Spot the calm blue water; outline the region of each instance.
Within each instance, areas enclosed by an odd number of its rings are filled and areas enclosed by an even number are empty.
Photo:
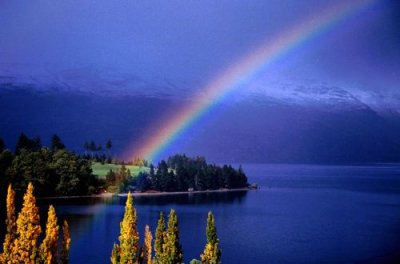
[[[256,165],[249,164],[242,166],[252,182],[257,182],[262,188],[256,191],[212,194],[200,194],[136,198],[135,202],[138,212],[138,225],[142,234],[146,223],[150,224],[151,230],[154,232],[160,210],[169,213],[170,208],[174,208],[178,213],[185,263],[189,262],[192,258],[198,258],[205,244],[205,230],[207,211],[212,210],[215,216],[222,249],[222,262],[227,263],[378,263],[399,259],[400,241],[400,165],[342,166],[276,165]],[[109,263],[111,249],[119,234],[119,224],[123,215],[125,200],[121,198],[99,199],[54,200],[59,218],[67,218],[70,224],[72,240],[71,255],[71,263]]]

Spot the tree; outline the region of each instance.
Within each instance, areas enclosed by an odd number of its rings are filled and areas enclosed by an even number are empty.
[[[145,230],[145,239],[144,244],[142,250],[142,263],[145,264],[152,264],[152,242],[153,238],[149,227],[150,226],[146,225]]]
[[[162,212],[160,212],[160,218],[159,218],[156,230],[154,247],[155,253],[155,262],[161,264],[165,263],[164,262],[165,257],[164,254],[164,247],[166,235],[166,228],[164,216]]]
[[[53,156],[53,161],[51,165],[56,175],[58,175],[59,179],[58,183],[55,188],[56,193],[60,195],[74,195],[79,194],[79,191],[81,180],[79,176],[79,172],[80,168],[79,167],[78,158],[72,153],[66,150],[58,150]]]
[[[111,263],[114,264],[119,264],[120,262],[120,249],[119,245],[118,245],[114,243],[113,250],[112,248]]]
[[[2,138],[0,138],[0,152],[2,152],[5,148],[5,144]]]
[[[168,179],[169,176],[167,163],[163,160],[158,164],[158,168],[157,171],[155,175],[155,187],[159,190],[163,191],[167,191],[168,185],[169,180]]]
[[[106,183],[109,185],[114,185],[116,181],[116,174],[111,168],[106,175]]]
[[[143,192],[144,191],[148,190],[151,186],[151,183],[149,175],[145,172],[140,172],[137,177],[136,180],[136,185],[138,190]]]
[[[206,231],[207,241],[209,243],[213,244],[218,243],[217,231],[216,228],[215,224],[214,217],[211,211],[208,214]]]
[[[60,264],[68,264],[69,262],[69,253],[71,241],[68,224],[66,220],[64,220],[62,231],[63,233],[63,238],[60,255]]]
[[[120,243],[119,248],[120,246],[119,258],[121,264],[130,263],[138,263],[139,238],[139,234],[137,230],[137,219],[136,210],[133,205],[133,199],[131,193],[128,193],[128,195],[125,208],[125,212],[124,217],[120,225],[121,231],[120,229],[120,234],[119,239]]]
[[[35,152],[22,148],[12,161],[12,164],[7,173],[11,176],[11,180],[14,184],[14,189],[18,192],[24,192],[29,182],[35,185],[35,193],[40,196],[45,192],[50,191],[44,187],[48,181],[49,175],[48,170],[50,159],[50,155],[48,150],[44,148],[40,150]]]
[[[108,139],[106,143],[106,148],[108,151],[109,152],[110,152],[110,148],[111,149],[113,145],[111,139]]]
[[[15,204],[15,193],[10,183],[8,187],[7,197],[6,201],[7,205],[7,217],[6,221],[7,231],[3,245],[3,258],[2,263],[7,263],[11,260],[11,256],[13,244],[16,237],[16,225]]]
[[[56,150],[65,149],[65,145],[62,142],[59,136],[55,134],[54,134],[51,139],[51,150],[56,151]]]
[[[58,249],[59,227],[57,223],[57,218],[56,214],[55,209],[51,204],[48,213],[48,217],[46,226],[46,230],[45,237],[39,249],[39,262],[45,264],[56,264],[57,262]]]
[[[93,159],[93,152],[96,151],[97,151],[97,147],[95,142],[92,140],[89,144],[89,150],[91,151],[91,155]]]
[[[168,228],[166,234],[166,240],[163,248],[165,256],[165,263],[171,264],[182,263],[183,259],[183,255],[182,248],[179,242],[179,234],[178,219],[174,209],[171,209],[168,219]]]
[[[17,237],[14,242],[13,247],[11,258],[15,263],[34,263],[37,256],[37,242],[41,232],[39,212],[39,209],[36,205],[36,199],[33,193],[34,189],[32,183],[28,183],[28,187],[23,199],[24,200],[22,209],[18,216],[17,223]]]
[[[87,156],[87,153],[90,149],[90,143],[86,141],[85,140],[84,147],[83,145],[85,152],[85,156]]]
[[[202,263],[211,264],[220,264],[221,252],[218,246],[218,240],[216,228],[213,214],[210,211],[208,214],[206,232],[207,239],[207,243],[203,253],[201,256]]]
[[[32,151],[38,151],[41,147],[41,141],[39,136],[38,138],[38,136],[31,139],[30,139],[23,133],[21,133],[18,139],[16,146],[15,153],[18,154],[19,154],[20,150],[23,149],[29,150]]]

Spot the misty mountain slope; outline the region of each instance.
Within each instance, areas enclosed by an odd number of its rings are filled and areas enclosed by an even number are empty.
[[[22,131],[31,136],[40,135],[44,143],[48,143],[49,139],[53,133],[59,134],[67,146],[78,151],[82,151],[84,142],[92,139],[99,143],[104,143],[108,138],[112,139],[114,144],[113,151],[118,154],[125,149],[128,143],[143,137],[147,125],[154,120],[169,114],[175,106],[170,101],[161,99],[141,97],[141,98],[131,96],[122,98],[114,97],[96,96],[85,94],[62,92],[35,92],[22,89],[13,91],[7,90],[0,91],[0,135],[12,150],[15,145],[17,137]]]
[[[206,153],[215,160],[222,160],[226,157],[232,158],[234,162],[246,161],[271,162],[368,162],[395,161],[400,159],[400,147],[397,132],[392,124],[372,111],[368,110],[355,111],[325,111],[295,106],[264,106],[248,104],[228,109],[221,117],[219,122],[213,124],[191,143],[187,150],[201,148],[201,153]],[[221,151],[208,151],[205,145],[206,139],[208,144]]]
[[[390,116],[380,114],[347,93],[329,89],[320,91],[325,99],[311,101],[312,96],[307,97],[307,103],[280,98],[276,96],[249,96],[237,101],[220,105],[196,124],[191,129],[167,154],[174,152],[184,152],[190,155],[205,155],[210,161],[243,162],[304,162],[311,163],[400,161],[400,117],[394,113]],[[103,144],[110,137],[114,143],[114,153],[121,155],[128,147],[137,145],[148,139],[146,134],[149,128],[155,129],[175,113],[186,101],[172,97],[114,96],[102,96],[85,93],[46,90],[41,92],[21,89],[0,89],[0,137],[4,138],[9,147],[13,148],[21,130],[31,136],[40,135],[46,144],[52,133],[58,133],[68,146],[81,152],[84,141],[93,139]],[[332,92],[336,94],[333,101],[325,92]]]

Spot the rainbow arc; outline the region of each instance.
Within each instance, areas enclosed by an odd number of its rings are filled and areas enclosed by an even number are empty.
[[[271,39],[267,39],[257,48],[250,52],[240,60],[234,62],[219,74],[204,87],[201,90],[201,92],[192,103],[188,105],[175,115],[170,118],[162,125],[160,129],[151,134],[146,136],[147,140],[128,154],[131,157],[142,157],[147,159],[153,161],[159,158],[158,156],[172,144],[190,127],[210,110],[230,94],[242,86],[260,72],[264,70],[278,59],[281,59],[292,50],[307,41],[322,33],[344,20],[372,5],[376,0],[357,0],[355,1],[345,1],[315,16]]]

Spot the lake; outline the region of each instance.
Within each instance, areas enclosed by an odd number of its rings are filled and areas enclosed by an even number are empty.
[[[252,183],[258,183],[261,189],[255,191],[138,197],[134,200],[138,213],[138,226],[142,237],[145,224],[149,224],[154,235],[160,210],[167,214],[172,207],[177,211],[185,263],[194,258],[199,259],[205,244],[205,232],[207,212],[211,210],[215,216],[222,252],[222,263],[377,263],[400,260],[400,164],[384,164],[352,166],[282,165],[244,164],[243,168]],[[125,198],[110,198],[60,199],[51,201],[55,206],[59,218],[65,218],[69,221],[72,240],[70,256],[71,263],[109,263],[112,246],[117,241],[119,233],[119,224],[123,217]],[[50,201],[40,200],[42,209]]]

